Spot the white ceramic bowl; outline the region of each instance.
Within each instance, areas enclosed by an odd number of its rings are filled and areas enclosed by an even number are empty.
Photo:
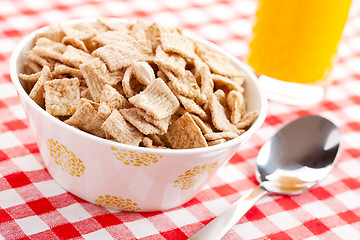
[[[18,74],[24,72],[25,52],[33,47],[33,39],[36,33],[45,31],[47,26],[32,33],[23,39],[13,52],[10,63],[11,78],[17,90],[31,127],[35,135],[40,152],[46,167],[54,180],[64,188],[75,195],[88,201],[106,207],[127,211],[138,211],[142,212],[164,210],[178,206],[185,203],[194,197],[201,189],[210,177],[236,153],[240,148],[259,128],[265,120],[267,105],[267,101],[258,84],[256,76],[246,65],[208,41],[186,34],[189,37],[219,51],[230,59],[235,66],[244,71],[246,75],[245,87],[248,112],[256,110],[260,113],[258,118],[247,132],[232,140],[222,144],[204,148],[182,150],[164,149],[152,149],[121,144],[94,136],[70,126],[53,117],[36,104],[27,94],[18,78]],[[82,20],[71,21],[64,23],[72,25],[81,21],[96,22],[95,18]]]

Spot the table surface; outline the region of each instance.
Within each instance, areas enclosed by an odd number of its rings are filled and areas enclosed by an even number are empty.
[[[79,18],[90,18],[103,16],[114,17],[139,17],[160,23],[181,27],[220,46],[242,60],[247,52],[247,40],[251,30],[251,23],[256,7],[256,1],[240,0],[195,0],[151,1],[143,0],[125,1],[69,0],[50,1],[42,0],[0,0],[0,239],[186,239],[197,231],[219,214],[237,199],[257,185],[254,175],[254,167],[257,153],[266,140],[287,122],[307,114],[318,114],[331,120],[340,128],[342,136],[342,152],[334,169],[320,184],[304,194],[293,196],[268,196],[262,199],[227,233],[223,239],[360,239],[360,20],[360,2],[354,0],[339,50],[339,60],[331,77],[333,84],[329,87],[324,101],[316,105],[304,107],[289,106],[269,101],[267,118],[260,130],[250,140],[209,182],[196,197],[184,205],[168,211],[148,213],[130,213],[111,211],[84,201],[67,192],[55,183],[44,167],[36,142],[9,76],[9,60],[13,49],[24,36],[34,30],[50,23]]]

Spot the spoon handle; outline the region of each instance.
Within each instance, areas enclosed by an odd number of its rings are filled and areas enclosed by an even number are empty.
[[[259,199],[269,193],[259,185],[234,203],[230,207],[204,227],[191,237],[190,236],[189,240],[219,240],[231,229],[233,225],[237,223],[240,219]]]

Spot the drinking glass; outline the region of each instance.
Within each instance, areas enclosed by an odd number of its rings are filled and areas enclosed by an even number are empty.
[[[254,21],[252,35],[250,39],[247,62],[259,76],[262,85],[269,99],[289,104],[299,105],[315,103],[322,100],[329,82],[329,75],[336,61],[337,48],[348,16],[351,0],[258,0],[258,7]]]

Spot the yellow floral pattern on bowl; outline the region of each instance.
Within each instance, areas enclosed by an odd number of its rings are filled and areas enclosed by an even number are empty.
[[[217,162],[212,162],[201,165],[199,165],[190,170],[187,170],[184,174],[179,176],[174,182],[174,187],[181,189],[188,189],[193,186],[194,186],[198,183],[205,178],[207,178],[216,168],[218,164]]]
[[[58,141],[52,139],[48,139],[47,146],[48,149],[52,158],[54,159],[56,164],[60,166],[62,170],[68,173],[72,176],[79,177],[84,174],[85,170],[85,166],[83,165],[81,160],[78,158],[76,156],[73,152],[69,150],[63,145],[58,143]]]
[[[134,202],[130,199],[125,199],[121,197],[114,196],[108,195],[104,195],[106,196],[99,196],[95,201],[96,204],[100,206],[117,210],[125,211],[130,212],[135,212],[140,211],[140,208],[139,208],[137,203]]]
[[[136,167],[141,166],[148,166],[159,161],[163,156],[163,155],[159,154],[149,153],[137,153],[136,151],[132,151],[123,149],[118,149],[115,147],[111,147],[112,150],[115,157],[126,165],[131,165]]]

